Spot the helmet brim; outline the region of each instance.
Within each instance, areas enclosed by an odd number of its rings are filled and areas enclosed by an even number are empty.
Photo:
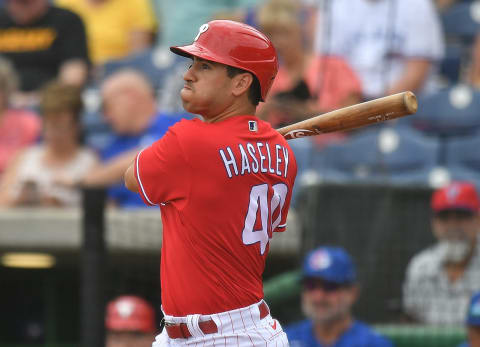
[[[220,63],[221,63],[217,58],[216,60],[215,55],[210,53],[209,51],[202,47],[193,44],[189,45],[183,46],[174,46],[170,47],[171,52],[175,53],[175,54],[189,58],[193,58],[195,55],[195,57],[215,62]]]

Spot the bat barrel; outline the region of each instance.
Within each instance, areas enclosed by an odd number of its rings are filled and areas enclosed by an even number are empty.
[[[276,130],[287,139],[290,139],[339,131],[345,131],[362,127],[368,125],[391,120],[413,114],[417,111],[418,104],[415,94],[409,91],[400,93],[372,100],[336,110],[278,129]]]
[[[415,94],[410,91],[408,91],[404,93],[404,103],[406,107],[407,111],[408,114],[412,114],[416,113],[418,106],[417,98],[416,98]]]

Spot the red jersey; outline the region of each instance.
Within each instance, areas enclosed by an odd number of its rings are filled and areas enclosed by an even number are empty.
[[[163,226],[163,236],[161,258],[161,274],[162,304],[166,315],[183,316],[190,314],[211,314],[244,307],[259,301],[263,298],[262,276],[269,247],[269,241],[274,231],[284,231],[297,168],[293,152],[285,139],[267,123],[253,116],[234,116],[217,123],[206,123],[199,120],[183,120],[170,128],[163,138],[138,154],[135,165],[135,176],[139,184],[141,196],[147,204],[160,206]]]

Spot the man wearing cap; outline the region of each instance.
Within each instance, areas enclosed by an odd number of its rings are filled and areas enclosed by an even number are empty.
[[[146,301],[140,297],[129,295],[125,295],[116,298],[108,303],[105,320],[106,332],[106,347],[151,347],[155,334],[155,315],[153,307]]]
[[[407,267],[403,299],[404,312],[414,321],[430,324],[462,324],[467,311],[470,297],[480,286],[480,258],[477,245],[479,225],[479,199],[474,185],[466,182],[453,182],[447,186],[435,191],[431,200],[431,205],[433,213],[432,222],[432,230],[437,243],[414,256]]]
[[[457,347],[480,347],[480,291],[473,295],[471,299],[467,316],[466,323],[468,331],[468,341],[461,344]]]
[[[309,319],[290,326],[285,329],[290,342],[290,347],[321,347],[325,346],[334,347],[391,347],[392,343],[387,339],[381,336],[364,323],[358,321],[353,317],[351,309],[358,297],[359,291],[354,264],[346,251],[339,247],[321,247],[309,252],[304,261],[302,279],[303,284],[302,299],[302,311]]]

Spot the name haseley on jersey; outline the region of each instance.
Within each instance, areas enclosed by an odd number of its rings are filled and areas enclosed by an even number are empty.
[[[265,142],[257,142],[253,144],[248,142],[245,146],[242,144],[238,144],[238,150],[234,152],[229,145],[224,149],[220,149],[219,152],[224,164],[227,175],[230,179],[234,176],[243,175],[247,173],[258,173],[258,172],[275,174],[279,176],[287,177],[289,158],[289,153],[287,148],[278,144],[272,145]]]

